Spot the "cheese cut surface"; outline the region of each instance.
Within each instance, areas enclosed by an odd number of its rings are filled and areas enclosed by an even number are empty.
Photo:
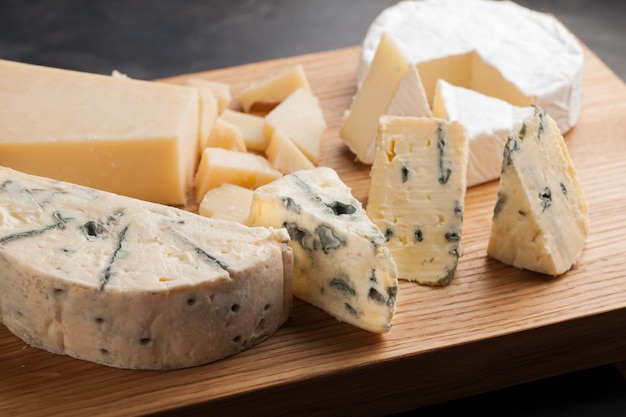
[[[388,247],[396,263],[399,278],[414,281],[424,285],[441,286],[447,285],[453,277],[461,251],[461,241],[466,185],[466,175],[468,152],[468,140],[463,126],[456,122],[448,122],[442,119],[389,116],[383,116],[380,120],[380,126],[376,149],[376,155],[371,171],[371,180],[366,213],[385,235]]]
[[[228,183],[225,183],[220,186],[212,189],[207,192],[200,203],[198,211],[200,215],[217,219],[229,220],[238,222],[246,225],[249,217],[253,193],[251,189]]]
[[[71,182],[159,203],[181,205],[185,203],[198,158],[200,99],[197,91],[189,87],[78,72],[0,60],[0,135],[0,165],[8,166],[21,171]]]
[[[376,137],[379,117],[386,113],[405,75],[409,70],[410,64],[407,58],[393,39],[383,34],[377,43],[371,66],[358,88],[339,133],[341,137],[360,161],[369,165],[373,162]]]
[[[404,74],[388,108],[385,114],[388,115],[410,117],[432,117],[433,115],[419,74],[415,65],[410,65],[408,71]]]
[[[286,228],[291,238],[290,245],[294,254],[294,273],[293,290],[295,296],[325,311],[339,320],[372,332],[381,333],[388,332],[392,325],[398,287],[395,263],[384,244],[385,240],[381,232],[367,217],[359,201],[353,197],[350,190],[331,168],[319,167],[314,169],[295,172],[254,191],[249,224]]]
[[[373,20],[364,39],[361,60],[357,80],[364,80],[373,61],[379,40],[384,35],[393,38],[412,63],[416,63],[426,91],[431,103],[437,79],[441,78],[455,85],[473,89],[484,94],[500,98],[514,105],[523,106],[538,104],[557,121],[561,132],[565,133],[577,122],[581,108],[583,50],[577,39],[553,16],[528,9],[509,1],[476,0],[404,0],[386,9]]]
[[[291,305],[292,252],[285,243],[289,238],[285,229],[251,228],[232,222],[214,220],[168,206],[159,205],[45,178],[28,175],[6,168],[0,168],[0,319],[10,331],[30,345],[56,353],[115,367],[141,369],[169,369],[201,365],[241,351],[270,336],[287,320]]]
[[[264,135],[269,144],[275,131],[279,130],[291,140],[313,164],[317,164],[321,155],[321,137],[327,126],[319,101],[310,90],[300,88],[291,94],[268,114],[265,118]]]
[[[264,135],[265,120],[263,117],[251,114],[241,112],[229,109],[225,109],[220,115],[220,118],[225,121],[238,126],[241,131],[247,150],[262,152],[267,148],[269,141]]]
[[[515,131],[510,135],[504,151],[497,203],[494,209],[492,227],[487,252],[492,258],[513,266],[555,276],[564,273],[574,265],[582,252],[589,229],[588,209],[575,169],[557,125],[542,109],[537,107],[534,116],[525,122],[518,135]]]
[[[215,121],[205,147],[216,147],[241,152],[246,152],[247,148],[241,128],[239,126],[225,120],[222,117],[218,116]],[[205,150],[203,146],[202,151]]]
[[[481,94],[476,91],[452,85],[441,79],[437,82],[433,103],[433,110],[434,116],[440,118],[461,123],[466,129],[469,140],[469,152],[467,172],[467,186],[470,187],[499,178],[502,165],[502,154],[509,135],[513,131],[519,131],[524,120],[532,116],[534,109],[530,106],[522,107],[514,106],[503,100]]]
[[[289,138],[282,130],[274,130],[271,141],[266,151],[267,158],[274,167],[284,174],[288,174],[298,170],[315,168],[315,166],[306,156]]]
[[[206,192],[225,183],[229,183],[252,189],[268,183],[284,175],[275,168],[265,157],[251,153],[209,147],[204,149],[195,180],[195,190],[196,202],[200,203]]]
[[[231,102],[232,98],[229,84],[224,83],[212,80],[194,77],[192,77],[187,79],[186,84],[189,86],[199,88],[208,88],[216,100],[218,114],[225,110]]]
[[[253,83],[242,90],[239,97],[242,107],[245,112],[250,112],[255,104],[275,105],[285,100],[287,97],[300,88],[311,91],[311,88],[302,65],[297,65],[286,70],[271,76],[266,79]]]

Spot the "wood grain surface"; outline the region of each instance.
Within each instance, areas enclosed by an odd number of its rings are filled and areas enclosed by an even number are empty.
[[[219,415],[292,415],[383,415],[466,396],[584,368],[626,360],[626,284],[624,239],[626,190],[626,85],[586,48],[582,112],[578,125],[565,137],[590,208],[590,234],[578,266],[556,279],[506,266],[485,256],[497,181],[468,189],[462,241],[464,252],[452,283],[446,288],[432,288],[402,281],[393,329],[386,335],[374,335],[337,321],[320,310],[296,300],[292,317],[274,336],[251,349],[221,361],[194,368],[171,371],[139,371],[115,369],[45,352],[28,346],[0,325],[0,416],[98,415],[129,416],[177,411],[176,416],[210,411]],[[366,204],[370,167],[357,163],[338,136],[342,116],[355,92],[355,74],[360,48],[355,47],[211,71],[192,75],[231,83],[234,99],[242,87],[292,65],[303,64],[315,94],[320,98],[328,126],[323,139],[321,165],[334,167],[359,200]],[[182,84],[186,75],[163,81]]]

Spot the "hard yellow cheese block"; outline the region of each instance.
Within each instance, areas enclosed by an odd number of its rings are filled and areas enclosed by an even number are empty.
[[[284,174],[288,174],[299,170],[316,168],[315,166],[289,138],[282,130],[275,130],[270,143],[266,151],[267,158],[273,166]]]
[[[243,187],[233,184],[225,183],[220,186],[209,190],[204,196],[199,206],[199,214],[203,216],[218,219],[235,221],[239,223],[246,224],[249,216],[254,191],[248,188]]]
[[[66,181],[158,203],[180,205],[185,204],[187,189],[191,184],[198,157],[200,99],[197,90],[186,87],[51,68],[0,60],[0,164],[25,172]]]
[[[203,152],[195,180],[196,203],[200,203],[205,194],[211,189],[218,187],[224,183],[229,183],[253,189],[282,177],[282,173],[273,167],[267,159],[259,155],[217,148],[208,147]]]
[[[214,124],[210,135],[207,142],[207,147],[216,147],[243,152],[248,151],[243,137],[243,134],[240,127],[225,120],[221,117],[217,117]]]
[[[241,112],[229,109],[227,109],[222,112],[220,116],[223,120],[238,126],[241,130],[246,147],[249,150],[263,152],[267,147],[269,143],[269,139],[264,136],[264,127],[265,121],[263,117],[251,114]]]
[[[186,82],[188,86],[199,88],[205,88],[209,89],[217,101],[218,113],[220,113],[226,109],[232,100],[230,85],[226,83],[195,77],[190,77]]]

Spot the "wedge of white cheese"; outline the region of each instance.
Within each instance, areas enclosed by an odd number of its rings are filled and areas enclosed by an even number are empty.
[[[514,105],[523,106],[538,104],[556,120],[562,133],[566,133],[578,120],[581,104],[584,52],[576,37],[553,16],[528,9],[510,1],[476,0],[404,0],[386,9],[373,20],[364,39],[357,82],[364,80],[371,67],[379,41],[384,35],[392,38],[411,62],[417,65],[427,95],[432,103],[436,80],[441,78],[455,85],[471,88],[484,94],[500,98]]]
[[[53,352],[114,367],[140,369],[169,369],[201,365],[237,353],[269,337],[287,320],[291,306],[292,253],[286,243],[290,238],[284,229],[250,228],[237,223],[210,219],[171,207],[154,204],[45,178],[32,176],[0,167],[0,319],[10,331],[30,345]]]
[[[363,81],[359,84],[358,89],[347,112],[340,130],[340,136],[359,160],[364,163],[371,164],[374,159],[375,144],[378,127],[378,119],[383,115],[387,114],[403,116],[428,116],[432,115],[420,76],[415,65],[412,65],[393,39],[383,34],[376,48],[376,52],[373,58],[372,64]]]
[[[578,177],[564,141],[554,120],[537,106],[534,116],[525,122],[520,131],[511,134],[505,147],[497,201],[494,210],[491,232],[487,250],[488,256],[513,266],[555,276],[564,273],[572,267],[582,253],[589,229],[588,209]]]
[[[313,169],[297,171],[256,189],[254,193],[249,224],[287,229],[291,238],[290,245],[294,253],[294,275],[293,288],[295,296],[327,312],[339,320],[372,332],[381,333],[388,332],[392,325],[398,287],[395,264],[385,245],[385,239],[381,232],[367,217],[359,201],[352,196],[351,191],[331,168],[320,167]]]
[[[535,109],[530,106],[521,107],[512,105],[503,100],[485,95],[469,89],[452,85],[441,79],[437,83],[433,103],[433,112],[436,117],[461,123],[465,127],[469,141],[469,151],[467,171],[467,186],[470,187],[499,178],[502,165],[502,154],[510,132],[519,130],[524,121],[533,115]]]
[[[461,251],[461,238],[466,188],[466,171],[468,155],[468,140],[463,126],[457,122],[449,122],[441,119],[389,116],[381,116],[375,158],[371,171],[371,181],[366,209],[368,215],[386,236],[388,247],[396,263],[399,278],[414,281],[424,285],[441,286],[447,285],[454,276]]]

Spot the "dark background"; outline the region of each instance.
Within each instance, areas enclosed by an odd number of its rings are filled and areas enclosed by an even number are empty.
[[[44,65],[107,74],[115,69],[134,78],[154,79],[360,44],[371,21],[385,8],[397,2],[386,0],[284,0],[264,1],[242,0],[199,0],[159,1],[137,0],[90,1],[68,0],[34,1],[0,0],[0,58]],[[450,416],[480,413],[484,416],[544,416],[599,417],[626,416],[626,380],[617,366],[608,365],[421,409],[413,414],[424,416]],[[622,79],[626,81],[626,0],[520,0],[519,3],[533,9],[554,14]]]

